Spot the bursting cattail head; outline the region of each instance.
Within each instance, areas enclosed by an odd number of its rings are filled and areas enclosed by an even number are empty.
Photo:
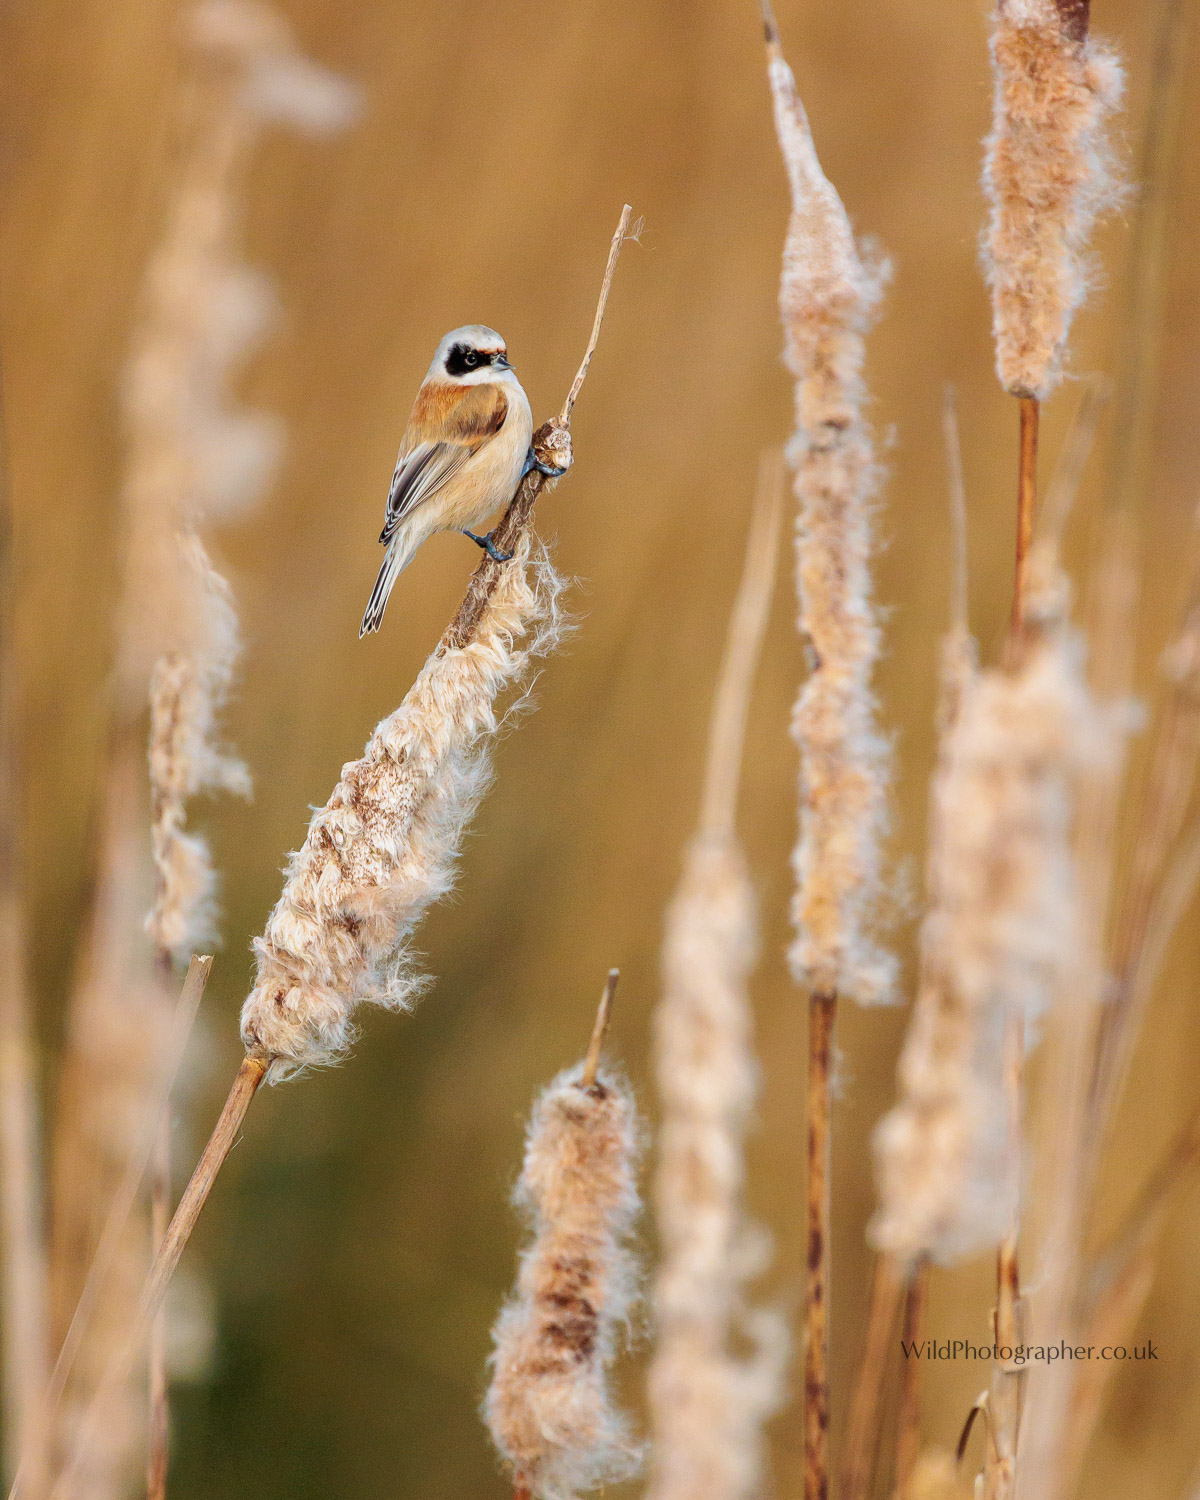
[[[984,260],[992,295],[997,374],[1005,389],[1017,396],[1044,398],[1059,384],[1069,326],[1088,289],[1087,241],[1097,215],[1113,205],[1119,194],[1106,132],[1109,118],[1120,103],[1124,75],[1115,53],[1088,35],[1088,0],[998,0],[991,39],[994,90],[993,128],[987,140],[983,180],[991,212],[984,242]]]
[[[886,823],[886,746],[876,731],[871,679],[880,644],[871,596],[871,503],[878,477],[869,427],[864,416],[864,338],[880,298],[885,268],[866,264],[855,242],[846,211],[820,166],[791,71],[772,43],[769,66],[777,132],[791,187],[792,211],[784,252],[780,297],[787,365],[795,379],[795,432],[789,448],[799,509],[796,548],[801,633],[810,647],[812,669],[796,703],[792,731],[800,750],[800,835],[795,854],[793,973],[812,991],[870,1002],[890,998],[895,963],[870,937],[881,894],[880,842]]]
[[[501,724],[496,698],[525,675],[533,657],[550,651],[565,632],[558,601],[562,581],[526,532],[489,599],[473,638],[464,646],[434,651],[399,708],[378,725],[360,759],[346,764],[330,800],[313,817],[303,847],[289,858],[287,881],[262,937],[256,940],[257,981],[242,1010],[242,1036],[248,1050],[272,1060],[272,1082],[305,1067],[333,1064],[354,1040],[353,1012],[362,1002],[406,1009],[424,987],[404,944],[429,905],[451,888],[462,835],[490,781],[489,743]]]
[[[635,1263],[627,1242],[639,1208],[636,1185],[637,1123],[632,1096],[626,1086],[603,1071],[589,1087],[580,1065],[559,1075],[536,1102],[527,1137],[524,1162],[514,1199],[530,1220],[534,1238],[522,1254],[516,1291],[495,1325],[492,1377],[483,1412],[494,1443],[517,1483],[538,1500],[568,1500],[583,1490],[632,1475],[640,1459],[624,1417],[614,1406],[606,1381],[619,1327],[628,1314],[634,1291]]]
[[[899,1067],[900,1098],[878,1129],[875,1144],[881,1203],[870,1233],[876,1248],[909,1264],[925,1254],[946,1262],[996,1244],[1011,1224],[1015,1186],[1006,1127],[1003,1040],[1008,1019],[1019,1014],[1030,1037],[1041,1014],[1086,970],[1082,901],[1072,848],[1076,791],[1082,772],[1113,746],[1116,722],[1098,708],[1086,685],[1081,641],[1067,624],[1068,588],[1050,548],[1038,548],[1031,557],[1027,616],[1033,632],[1015,669],[976,672],[962,640],[953,637],[947,652],[943,702],[953,703],[953,716],[944,726],[931,796],[928,911],[921,933],[921,983]]]

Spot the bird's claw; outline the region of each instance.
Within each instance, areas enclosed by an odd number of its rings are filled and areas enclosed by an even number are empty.
[[[513,551],[501,552],[494,543],[492,533],[480,536],[464,528],[462,533],[476,543],[481,549],[485,550],[490,558],[497,563],[504,563],[512,559],[514,555]]]
[[[522,479],[534,469],[538,470],[541,474],[550,479],[555,479],[563,476],[567,471],[567,466],[557,467],[546,463],[538,458],[532,446],[527,454],[521,475]]]

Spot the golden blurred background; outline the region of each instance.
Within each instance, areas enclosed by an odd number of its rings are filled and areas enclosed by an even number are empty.
[[[240,601],[248,653],[227,729],[257,780],[253,804],[217,803],[205,815],[222,873],[225,940],[206,999],[204,1080],[178,1154],[194,1154],[240,1053],[235,1018],[251,973],[248,946],[277,896],[282,860],[378,719],[396,705],[456,604],[477,554],[464,540],[436,538],[400,582],[381,637],[359,642],[356,627],[378,563],[376,537],[399,432],[437,340],[448,327],[479,320],[502,331],[539,420],[560,404],[585,340],[608,240],[623,201],[646,217],[641,243],[625,248],[600,347],[575,417],[576,470],[541,507],[580,630],[541,675],[537,710],[499,747],[497,784],[468,838],[456,897],[435,910],[418,937],[436,984],[411,1018],[375,1015],[347,1066],[270,1092],[255,1109],[188,1254],[215,1288],[216,1347],[203,1377],[175,1387],[175,1497],[441,1497],[506,1493],[478,1416],[492,1319],[511,1280],[519,1228],[507,1205],[533,1091],[583,1050],[605,968],[624,970],[611,1044],[653,1114],[647,1055],[663,914],[696,813],[709,702],[746,533],[757,454],[789,431],[790,386],[780,364],[776,290],[787,208],[753,0],[433,0],[287,0],[282,8],[307,54],[364,86],[365,113],[350,132],[319,143],[268,133],[247,192],[246,258],[276,278],[284,318],[243,382],[246,400],[287,422],[287,462],[266,504],[216,540]],[[118,570],[119,383],[142,271],[161,220],[178,83],[178,6],[166,0],[4,0],[0,317],[5,438],[15,520],[32,962],[49,1099],[93,852]],[[881,718],[895,739],[897,940],[912,970],[904,891],[917,889],[949,549],[939,405],[946,381],[958,388],[968,493],[972,624],[991,655],[1008,607],[1016,414],[992,376],[987,296],[977,266],[980,142],[990,115],[984,2],[778,0],[778,20],[824,160],[856,223],[892,256],[895,277],[869,351],[873,412],[889,471],[879,518],[878,597],[887,614]],[[763,904],[764,954],[755,989],[764,1090],[751,1159],[750,1201],[777,1240],[768,1289],[794,1307],[801,1296],[803,1006],[783,967],[797,768],[786,721],[803,665],[784,566],[753,709],[741,821]],[[1136,1335],[1161,1345],[1159,1362],[1121,1370],[1087,1478],[1089,1495],[1181,1495],[1200,1461],[1200,1196],[1191,1191],[1173,1212],[1156,1285]],[[1173,184],[1161,381],[1142,504],[1148,560],[1138,653],[1145,685],[1175,612],[1195,486],[1200,340],[1194,334],[1200,114],[1185,107]],[[901,1009],[843,1014],[835,1154],[834,1425],[841,1426],[865,1311],[871,1127],[888,1104],[904,1016]],[[1125,1205],[1198,1092],[1200,937],[1185,922],[1136,1067],[1108,1182],[1113,1213]],[[1074,370],[1110,370],[1129,238],[1128,212],[1100,236],[1105,278],[1076,329]],[[1093,27],[1118,42],[1130,66],[1126,148],[1136,146],[1146,108],[1159,7],[1095,0]],[[991,1266],[982,1262],[933,1278],[930,1336],[985,1338]],[[984,1371],[952,1362],[925,1371],[925,1435],[951,1446]],[[774,1493],[798,1490],[801,1440],[794,1402],[773,1424]],[[1103,436],[1070,540],[1076,563],[1087,556],[1088,514],[1116,440]],[[1046,413],[1048,463],[1078,399],[1069,384]],[[644,1340],[624,1374],[636,1404]]]

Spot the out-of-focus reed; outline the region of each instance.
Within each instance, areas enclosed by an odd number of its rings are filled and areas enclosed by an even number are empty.
[[[172,1006],[165,986],[172,962],[214,935],[214,878],[205,841],[186,830],[186,803],[202,790],[249,790],[245,769],[218,742],[217,716],[230,687],[238,650],[237,620],[228,587],[210,562],[199,529],[244,508],[268,485],[281,442],[274,420],[238,410],[231,397],[232,380],[268,324],[273,299],[266,279],[242,264],[237,249],[245,172],[254,143],[271,120],[321,132],[345,123],[353,107],[353,90],[300,57],[281,18],[251,0],[207,0],[185,13],[186,109],[164,227],[149,264],[123,392],[127,456],[122,495],[125,567],[116,643],[116,680],[95,909],[74,1002],[56,1133],[54,1248],[57,1338],[62,1339],[81,1293],[109,1203],[142,1131]],[[58,1441],[60,1461],[75,1450],[76,1426],[134,1315],[151,1250],[148,1225],[136,1214],[96,1296],[70,1379]],[[136,1462],[143,1425],[139,1392],[131,1386],[115,1403],[79,1479],[89,1494],[121,1493]],[[165,1377],[160,1356],[156,1361],[151,1497],[165,1487]],[[170,1194],[165,1133],[155,1191],[160,1220]],[[149,799],[142,790],[147,703],[149,707]],[[148,943],[138,935],[137,910],[147,912]]]
[[[701,819],[668,913],[663,954],[663,993],[655,1014],[655,1072],[662,1104],[654,1198],[661,1258],[654,1282],[654,1350],[649,1375],[652,1500],[747,1500],[763,1483],[763,1425],[780,1403],[788,1343],[786,1325],[775,1310],[747,1306],[746,1287],[770,1249],[764,1233],[743,1212],[744,1139],[759,1084],[748,983],[758,952],[757,902],[735,825],[746,717],[776,572],[783,477],[778,454],[762,461],[743,572],[714,701]],[[735,1351],[738,1342],[748,1343],[749,1356]]]
[[[776,130],[791,190],[792,211],[784,246],[780,296],[785,362],[795,381],[795,431],[788,448],[798,506],[796,546],[799,629],[808,649],[810,669],[796,704],[791,731],[800,750],[799,835],[794,857],[792,970],[809,1000],[805,1400],[806,1500],[824,1500],[829,1488],[828,1304],[830,1219],[830,1114],[833,1031],[838,997],[874,1004],[892,998],[895,962],[874,938],[881,893],[881,839],[886,817],[886,745],[876,730],[872,678],[880,644],[871,591],[871,506],[879,477],[865,407],[864,342],[882,293],[887,265],[860,252],[842,201],[822,171],[792,73],[783,57],[773,16],[764,0],[763,11]]]

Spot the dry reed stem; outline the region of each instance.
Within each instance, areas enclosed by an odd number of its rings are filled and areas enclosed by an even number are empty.
[[[1102,1018],[1093,1088],[1093,1125],[1104,1126],[1116,1104],[1136,1039],[1142,1012],[1136,974],[1166,862],[1181,833],[1196,781],[1197,760],[1200,756],[1200,512],[1193,536],[1188,599],[1182,622],[1163,656],[1162,672],[1169,689],[1158,716],[1146,789],[1138,820],[1138,835],[1128,882],[1122,898],[1113,943],[1113,997]]]
[[[583,1065],[581,1085],[584,1089],[590,1089],[595,1083],[611,1019],[612,1006],[620,976],[619,968],[611,968],[607,975],[588,1048]]]
[[[157,1123],[167,1107],[213,962],[208,956],[193,958],[172,1016],[169,1035],[157,1062],[150,1095],[142,1104],[140,1128],[131,1141],[120,1179],[113,1193],[77,1303],[62,1336],[54,1366],[48,1378],[42,1404],[47,1425],[54,1421],[101,1304],[116,1269],[123,1294],[125,1277],[121,1259],[127,1254],[129,1219],[160,1133]],[[9,1491],[11,1500],[19,1493],[31,1500],[35,1493],[22,1474]],[[117,1331],[106,1330],[108,1342],[124,1337],[129,1319]],[[93,1378],[98,1386],[99,1375],[93,1364]],[[141,1242],[138,1247],[144,1257],[146,1246]]]
[[[520,550],[521,558],[500,566],[487,557],[477,567],[461,605],[418,681],[424,691],[448,656],[450,673],[461,667],[482,682],[508,680],[518,661],[508,632],[520,623],[523,605],[539,611],[542,597],[528,590],[522,563],[530,553],[528,525],[532,505],[547,481],[538,470],[525,477],[494,536],[500,546]],[[240,1067],[213,1132],[183,1194],[144,1283],[140,1305],[123,1347],[113,1355],[84,1423],[88,1433],[94,1432],[102,1419],[105,1402],[129,1370],[149,1322],[160,1307],[171,1278],[254,1095],[275,1060],[269,1049],[254,1043]],[[548,424],[535,435],[535,448],[546,463],[555,458],[562,467],[570,460],[569,429]],[[321,1036],[324,1019],[309,1017],[315,1024],[306,1037],[302,1023],[294,1034],[316,1050],[303,1054],[309,1062],[328,1051],[331,1035]],[[628,228],[631,209],[625,207],[611,248],[603,288],[606,296],[617,254]],[[480,760],[466,759],[467,793],[481,794]],[[334,940],[346,957],[346,947],[357,939],[340,914]],[[348,1009],[334,995],[334,1016],[343,1023],[348,1022]],[[482,733],[492,709],[482,700],[477,705]],[[314,818],[319,842],[325,808]],[[365,764],[359,761],[344,768],[344,778]],[[72,1468],[79,1466],[82,1445],[77,1443]],[[344,1043],[349,1037],[344,1026],[333,1033]],[[430,811],[434,820],[446,810],[435,803]],[[490,631],[488,644],[479,649],[480,633]],[[455,836],[461,829],[451,817],[448,831]],[[250,1025],[260,1016],[256,1006],[250,1010]],[[464,767],[462,743],[457,748],[459,767]],[[382,728],[404,715],[405,705]],[[593,334],[597,331],[604,304],[602,299]],[[390,774],[381,758],[379,772]]]
[[[808,1050],[806,1110],[807,1175],[806,1188],[806,1262],[804,1394],[805,1500],[827,1500],[829,1489],[829,1296],[831,1257],[831,1162],[830,1117],[833,1032],[837,997],[814,993],[809,1000]]]
[[[684,855],[683,872],[668,911],[663,950],[663,994],[655,1013],[655,1069],[662,1105],[655,1201],[661,1258],[654,1285],[655,1345],[648,1381],[652,1428],[651,1500],[746,1500],[762,1484],[764,1420],[779,1403],[788,1332],[777,1312],[747,1306],[746,1286],[766,1260],[765,1234],[746,1219],[742,1205],[745,1136],[757,1088],[748,982],[758,952],[755,896],[734,827],[747,713],[776,573],[784,478],[776,454],[762,462],[742,577],[731,618],[713,706],[699,831]]]
[[[1037,488],[1037,468],[1039,417],[1040,408],[1037,399],[1023,397],[1019,402],[1020,415],[1019,472],[1014,580],[1010,625],[1010,641],[1017,641],[1024,625],[1028,559],[1034,532]]]
[[[729,624],[725,652],[711,709],[704,785],[701,799],[700,832],[717,839],[734,835],[750,695],[770,611],[778,562],[779,533],[784,491],[784,460],[781,450],[768,450],[760,456],[755,496],[742,577]]]
[[[114,1400],[133,1366],[149,1325],[162,1304],[172,1276],[220,1168],[232,1148],[248,1107],[267,1070],[258,1058],[245,1057],[213,1131],[158,1248],[142,1290],[137,1312],[123,1332],[125,1337],[110,1358],[80,1425],[72,1453],[52,1493],[52,1500],[62,1500],[72,1493]]]
[[[879,1446],[879,1409],[897,1310],[906,1296],[909,1272],[891,1255],[880,1255],[875,1262],[865,1341],[850,1411],[839,1500],[863,1500],[869,1489]]]
[[[516,1494],[539,1500],[571,1500],[578,1492],[632,1475],[641,1459],[623,1415],[614,1408],[606,1383],[619,1329],[627,1319],[634,1294],[634,1262],[627,1244],[639,1206],[636,1184],[637,1120],[629,1087],[602,1072],[588,1085],[583,1063],[559,1075],[537,1100],[527,1133],[524,1166],[513,1198],[529,1219],[534,1236],[521,1255],[516,1291],[494,1326],[493,1372],[483,1412],[496,1449],[513,1475]],[[601,1032],[613,985],[609,982],[593,1036]]]
[[[910,1500],[910,1492],[920,1453],[920,1414],[921,1364],[919,1359],[902,1357],[896,1444],[896,1463],[892,1500]],[[901,1325],[901,1338],[910,1348],[920,1340],[927,1292],[928,1275],[925,1263],[920,1263],[911,1274],[905,1294]]]
[[[1153,1286],[1156,1254],[1171,1199],[1200,1155],[1200,1115],[1197,1111],[1178,1134],[1131,1205],[1105,1251],[1098,1258],[1079,1301],[1084,1305],[1076,1312],[1080,1341],[1098,1347],[1126,1342]],[[1087,1361],[1076,1373],[1071,1387],[1069,1408],[1064,1416],[1057,1459],[1058,1494],[1075,1494],[1079,1469],[1098,1419],[1115,1369],[1110,1361]]]
[[[15,625],[12,522],[5,479],[0,490],[0,955],[0,1178],[0,1323],[3,1335],[3,1387],[4,1477],[10,1483],[19,1468],[29,1475],[29,1494],[40,1500],[47,1477],[47,1435],[43,1404],[49,1353],[46,1259],[43,1238],[43,1195],[36,1054],[31,997],[28,990],[25,916],[22,890],[19,824],[21,779],[17,746],[18,696],[13,638]]]
[[[148,1449],[146,1483],[146,1500],[165,1500],[169,1463],[169,1381],[166,1359],[167,1333],[165,1301],[152,1319],[148,1351]],[[157,1254],[163,1242],[170,1219],[171,1195],[170,1120],[168,1115],[160,1126],[152,1160],[151,1209],[150,1225],[152,1254]]]
[[[1112,206],[1116,195],[1106,139],[1106,124],[1121,98],[1122,74],[1116,56],[1086,35],[1086,6],[1072,5],[1067,13],[1053,0],[997,0],[991,42],[994,89],[993,129],[986,144],[984,185],[991,209],[984,254],[992,295],[997,374],[1005,389],[1018,397],[1044,399],[1059,384],[1070,323],[1087,290],[1087,241],[1097,214]]]
[[[47,1478],[46,1428],[42,1401],[48,1362],[48,1334],[46,1268],[42,1229],[42,1195],[35,1060],[25,975],[25,939],[23,915],[8,850],[0,851],[0,951],[4,956],[0,985],[0,1255],[3,1261],[3,1309],[5,1476],[10,1483],[20,1468],[27,1474],[30,1500],[40,1500]],[[0,837],[7,846],[10,829],[5,828]]]

